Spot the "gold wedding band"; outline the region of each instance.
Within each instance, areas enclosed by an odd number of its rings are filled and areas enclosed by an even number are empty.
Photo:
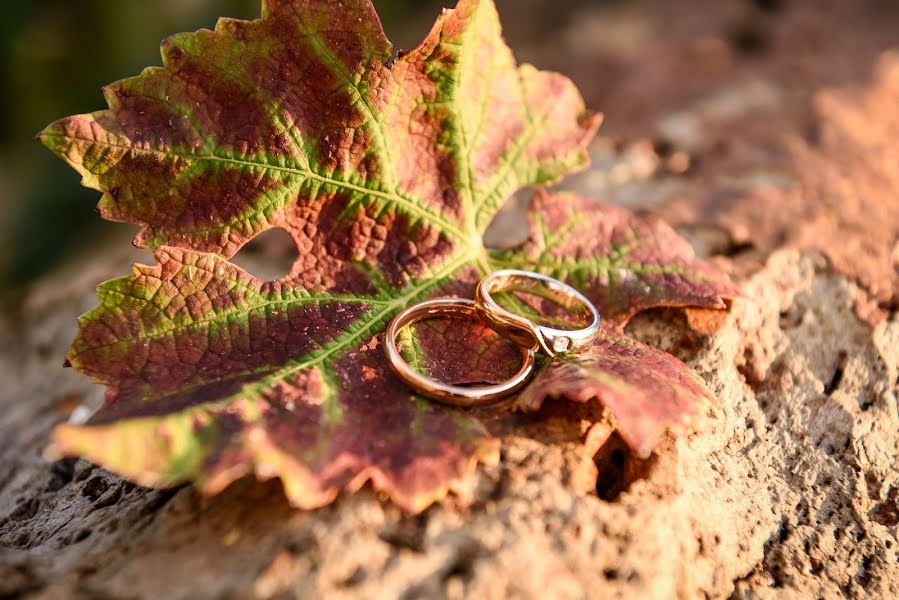
[[[421,374],[412,369],[400,354],[396,344],[397,337],[402,329],[421,320],[444,317],[478,320],[478,309],[475,302],[467,299],[441,298],[420,303],[406,309],[396,316],[389,325],[385,337],[384,348],[390,367],[397,376],[420,393],[442,403],[460,407],[472,407],[485,404],[512,394],[524,387],[533,371],[535,356],[530,348],[520,347],[523,359],[523,364],[517,373],[507,381],[494,385],[474,387],[463,387],[444,384]]]
[[[497,271],[483,278],[477,287],[476,298],[478,314],[485,323],[504,337],[523,347],[550,356],[581,349],[591,344],[600,331],[600,316],[594,305],[581,293],[571,286],[554,278],[532,272],[509,269]],[[588,326],[575,330],[565,330],[538,325],[523,316],[513,313],[499,305],[491,294],[513,290],[534,293],[545,290],[552,294],[552,299],[568,311],[586,311],[592,320]]]
[[[502,270],[493,273],[481,280],[476,291],[476,300],[444,298],[422,302],[404,310],[393,319],[387,329],[384,346],[389,365],[395,374],[407,384],[422,394],[445,404],[461,407],[478,406],[511,395],[524,387],[533,371],[536,351],[551,356],[584,348],[593,342],[600,330],[600,316],[594,305],[575,288],[554,278],[528,271]],[[444,384],[417,372],[403,359],[397,346],[397,337],[402,329],[422,320],[440,317],[471,319],[479,320],[502,336],[518,345],[523,355],[523,365],[513,377],[499,384],[476,387],[464,387]],[[495,292],[520,291],[548,298],[572,313],[589,313],[591,323],[582,329],[564,330],[540,325],[499,305],[492,296]]]

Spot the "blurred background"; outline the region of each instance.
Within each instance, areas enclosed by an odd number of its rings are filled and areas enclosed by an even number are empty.
[[[824,86],[866,81],[880,52],[899,43],[899,2],[888,0],[498,0],[508,40],[520,60],[565,72],[577,82],[591,106],[606,113],[606,125],[594,153],[595,171],[585,184],[596,190],[611,176],[621,185],[630,176],[720,177],[730,169],[744,173],[757,162],[776,161],[786,131],[804,135],[815,127],[808,106],[815,91]],[[129,227],[102,221],[92,210],[100,194],[80,187],[77,174],[33,139],[43,127],[59,117],[105,108],[101,86],[160,63],[158,44],[168,34],[213,26],[218,15],[252,18],[259,14],[259,0],[37,0],[5,4],[0,22],[0,107],[0,290],[18,290],[100,238],[129,233]],[[450,0],[374,0],[396,48],[410,48],[425,34],[441,6],[453,4]],[[603,172],[604,165],[614,162],[617,172]]]

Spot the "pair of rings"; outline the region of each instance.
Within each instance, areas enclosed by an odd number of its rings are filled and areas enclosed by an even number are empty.
[[[386,332],[384,348],[391,369],[407,384],[422,394],[445,404],[462,407],[478,406],[515,393],[526,385],[534,369],[535,353],[540,353],[550,357],[579,350],[589,345],[600,332],[600,316],[594,305],[578,290],[556,279],[533,272],[516,270],[500,270],[482,279],[477,288],[476,299],[442,298],[421,302],[404,310],[393,319]],[[476,387],[467,387],[447,385],[417,372],[404,360],[397,346],[397,337],[402,329],[417,322],[433,318],[478,319],[502,336],[520,346],[523,359],[522,366],[514,376],[499,384]],[[583,313],[591,323],[582,329],[566,330],[540,325],[499,305],[492,295],[513,290],[549,298],[569,312]]]

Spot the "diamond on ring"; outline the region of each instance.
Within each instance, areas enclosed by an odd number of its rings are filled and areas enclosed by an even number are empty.
[[[600,330],[600,316],[595,306],[579,291],[566,283],[548,276],[528,271],[514,270],[500,270],[483,277],[476,290],[477,312],[487,325],[509,340],[550,357],[583,349],[594,341]],[[499,305],[493,297],[492,293],[509,291],[517,289],[525,291],[541,288],[551,294],[550,298],[566,309],[589,316],[589,324],[579,329],[561,329],[540,325]]]
[[[571,340],[566,337],[558,337],[553,340],[552,345],[553,350],[558,353],[562,353],[566,352],[570,349],[571,345]]]

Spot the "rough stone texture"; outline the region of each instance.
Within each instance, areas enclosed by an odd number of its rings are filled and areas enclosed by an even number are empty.
[[[142,489],[81,461],[45,462],[41,455],[50,427],[83,398],[98,392],[75,373],[59,368],[60,352],[73,333],[74,316],[92,303],[94,283],[125,268],[132,255],[90,259],[93,271],[62,275],[37,287],[16,320],[25,352],[16,364],[13,344],[5,343],[4,374],[18,389],[3,397],[0,428],[4,440],[0,492],[0,596],[63,597],[474,597],[746,598],[769,597],[894,597],[899,594],[897,429],[896,381],[899,376],[899,318],[871,329],[853,314],[854,285],[829,272],[822,258],[783,250],[746,283],[747,300],[738,303],[722,328],[710,336],[695,335],[665,313],[638,317],[629,331],[644,341],[677,353],[706,378],[726,406],[723,416],[702,421],[694,434],[668,437],[646,462],[629,454],[596,407],[551,406],[503,431],[502,465],[482,472],[476,505],[466,514],[446,505],[411,519],[367,491],[307,514],[290,509],[276,484],[244,480],[214,499],[201,498],[191,487],[167,491]]]

